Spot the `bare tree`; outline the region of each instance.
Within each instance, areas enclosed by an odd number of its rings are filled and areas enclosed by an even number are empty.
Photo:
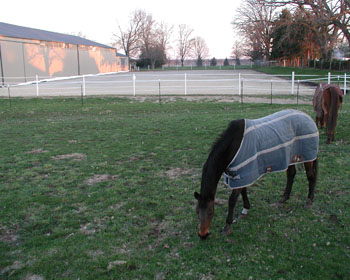
[[[151,64],[153,70],[157,64],[155,63],[161,64],[165,63],[167,59],[166,56],[166,52],[168,48],[170,38],[173,28],[174,27],[170,26],[163,22],[159,24],[154,21],[151,14],[147,14],[144,21],[140,31],[140,47],[143,58],[148,59]]]
[[[117,47],[123,49],[126,55],[130,57],[136,57],[139,52],[140,42],[140,32],[146,17],[146,12],[142,10],[135,10],[130,16],[129,20],[128,25],[124,30],[118,22],[118,32],[113,34],[116,39],[115,43]]]
[[[232,49],[232,58],[236,59],[235,60],[235,64],[237,65],[240,65],[240,59],[244,54],[244,49],[243,44],[238,41],[235,41],[233,46]]]
[[[162,23],[158,24],[156,32],[156,39],[162,47],[166,53],[169,49],[170,47],[169,45],[171,36],[174,28],[173,25],[168,25],[167,23],[161,22]]]
[[[276,6],[270,5],[264,5],[266,4],[264,0],[245,0],[237,10],[236,15],[232,23],[233,25],[245,39],[250,47],[251,51],[250,56],[254,59],[263,59],[261,58],[269,59],[270,55],[271,43],[271,33],[273,25],[273,22],[276,16],[277,10]]]
[[[150,50],[154,44],[155,40],[155,22],[151,14],[147,14],[145,13],[144,15],[142,24],[140,28],[140,32],[139,36],[140,42],[140,49],[141,47],[143,52],[148,58],[150,54]]]
[[[118,47],[122,48],[127,56],[139,57],[143,64],[150,65],[154,68],[157,62],[160,63],[165,63],[166,59],[166,49],[168,48],[169,40],[172,31],[172,27],[164,23],[158,24],[156,23],[151,14],[143,10],[136,10],[131,14],[128,27],[124,30],[119,26],[119,33],[113,35],[117,38],[116,43]]]
[[[190,37],[193,31],[189,26],[183,24],[179,25],[178,36],[178,43],[177,48],[179,57],[180,57],[182,67],[184,65],[184,61],[185,59],[189,54],[191,52],[193,39],[191,38]]]
[[[197,61],[197,66],[202,66],[203,59],[206,59],[209,55],[209,50],[205,41],[202,37],[201,37],[198,36],[193,39],[193,55],[194,57]]]

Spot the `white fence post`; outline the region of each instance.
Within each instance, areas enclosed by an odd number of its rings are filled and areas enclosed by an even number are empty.
[[[36,75],[36,90],[37,98],[39,95],[39,86],[38,75]]]
[[[332,83],[331,82],[331,74],[332,73],[328,72],[328,84]]]
[[[133,96],[136,96],[136,76],[137,75],[133,74]]]
[[[294,95],[294,91],[295,77],[295,73],[293,70],[292,75],[292,82],[291,95]]]
[[[344,74],[344,95],[346,95],[347,86],[346,82],[347,84],[347,76],[345,72]]]
[[[86,96],[86,86],[85,79],[85,75],[83,75],[83,96]]]
[[[187,94],[187,74],[185,71],[185,97]]]
[[[239,85],[238,86],[238,94],[241,95],[241,73],[239,73],[238,76]]]

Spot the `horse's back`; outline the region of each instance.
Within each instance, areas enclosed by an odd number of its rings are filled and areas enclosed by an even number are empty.
[[[325,93],[329,94],[328,99],[331,99],[330,95],[333,94],[337,95],[338,98],[339,96],[340,104],[342,101],[343,93],[339,86],[332,84],[320,84],[316,89],[313,98],[313,107],[317,117],[320,118],[322,117],[324,113],[323,110],[323,106],[322,108],[324,93]]]
[[[296,110],[284,110],[259,119],[251,120],[246,120],[246,126],[242,143],[240,149],[228,167],[225,176],[225,183],[234,188],[244,187],[250,185],[267,172],[274,172],[286,170],[290,164],[294,164],[297,162],[307,162],[317,159],[319,137],[318,136],[318,130],[314,122],[311,117],[304,113]]]

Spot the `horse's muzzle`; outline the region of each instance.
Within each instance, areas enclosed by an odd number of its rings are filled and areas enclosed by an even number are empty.
[[[202,240],[204,240],[211,234],[208,232],[204,235],[201,235],[199,232],[198,235]]]

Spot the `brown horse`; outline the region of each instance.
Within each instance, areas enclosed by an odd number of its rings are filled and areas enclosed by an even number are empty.
[[[200,193],[194,192],[197,203],[196,211],[199,219],[199,236],[204,240],[209,234],[209,230],[214,213],[215,198],[218,182],[224,172],[224,183],[233,190],[228,202],[228,213],[226,219],[226,225],[224,229],[224,234],[228,234],[232,231],[230,226],[233,222],[233,210],[240,193],[243,199],[243,206],[242,215],[246,215],[250,206],[246,187],[252,184],[266,173],[287,170],[287,184],[280,203],[284,203],[289,199],[296,171],[295,164],[303,162],[306,170],[306,175],[309,182],[309,190],[306,205],[311,205],[313,200],[318,168],[317,160],[319,133],[314,121],[307,114],[294,110],[284,110],[257,120],[240,119],[232,121],[214,144],[208,157],[203,167]]]
[[[342,90],[338,86],[334,85],[320,84],[317,88],[313,97],[313,106],[316,113],[316,123],[317,127],[323,128],[325,122],[326,126],[326,132],[327,138],[326,143],[328,144],[332,141],[334,141],[334,133],[338,116],[338,111],[342,104],[342,100],[343,94]]]

